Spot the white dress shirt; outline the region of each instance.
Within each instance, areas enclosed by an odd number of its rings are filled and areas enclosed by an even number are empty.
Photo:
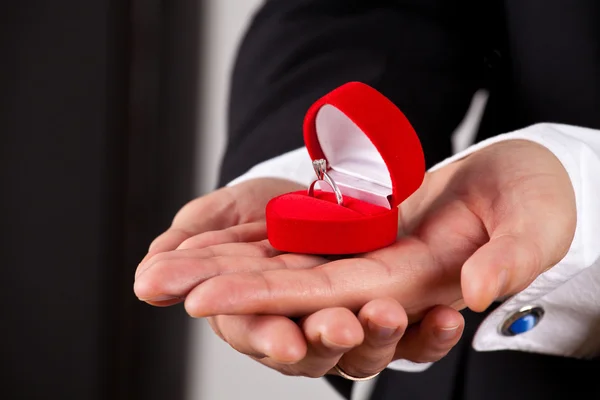
[[[562,163],[569,175],[575,192],[577,212],[577,224],[574,239],[566,256],[555,266],[541,275],[525,290],[507,299],[482,322],[477,331],[472,344],[477,351],[512,350],[580,358],[590,358],[600,356],[600,131],[572,126],[556,124],[537,124],[517,131],[497,136],[472,146],[433,167],[433,171],[494,143],[514,139],[524,139],[533,141],[549,149]],[[300,148],[259,164],[228,185],[233,185],[242,181],[262,177],[274,177],[292,180],[307,186],[314,180],[314,172],[306,148]],[[503,334],[501,328],[508,318],[529,307],[536,307],[543,310],[543,315],[536,324],[520,334],[509,336]],[[419,372],[427,368],[430,364],[417,364],[403,360],[390,363],[389,368],[398,370]]]

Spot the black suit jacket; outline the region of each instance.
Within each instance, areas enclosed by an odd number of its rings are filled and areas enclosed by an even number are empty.
[[[477,136],[479,140],[539,122],[565,123],[600,129],[600,0],[462,0],[269,0],[257,13],[241,45],[232,80],[228,145],[222,168],[221,185],[240,175],[254,165],[303,145],[302,122],[306,110],[318,98],[343,83],[356,80],[367,83],[384,93],[403,111],[414,126],[423,144],[428,167],[451,155],[451,135],[465,114],[475,91],[486,88],[490,97]],[[443,361],[424,374],[405,374],[386,371],[381,377],[374,398],[472,399],[519,398],[564,398],[575,386],[593,391],[600,399],[599,389],[578,374],[580,368],[600,370],[598,364],[515,352],[473,353],[469,344],[480,317],[467,313],[469,327],[461,344]],[[342,392],[348,392],[348,382],[333,379]],[[537,372],[525,371],[524,367],[534,368]]]

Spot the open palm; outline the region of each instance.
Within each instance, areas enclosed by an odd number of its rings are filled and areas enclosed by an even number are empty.
[[[496,144],[428,175],[421,189],[401,206],[400,238],[394,245],[371,253],[333,261],[321,257],[291,254],[281,254],[256,237],[248,243],[229,244],[194,250],[165,253],[145,268],[144,287],[157,294],[185,298],[186,311],[195,317],[223,314],[273,314],[291,316],[303,316],[324,308],[340,306],[355,310],[374,298],[392,296],[403,305],[411,319],[418,319],[425,311],[438,304],[461,306],[462,302],[476,311],[485,309],[496,298],[522,290],[541,273],[558,262],[567,252],[575,230],[575,199],[569,178],[559,161],[546,149],[532,142],[514,140]]]

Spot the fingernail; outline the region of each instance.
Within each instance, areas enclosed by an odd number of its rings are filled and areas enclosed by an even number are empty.
[[[458,331],[459,325],[457,325],[457,326],[445,328],[437,328],[434,330],[434,334],[438,340],[442,341],[443,342],[447,342],[453,340],[456,336]]]
[[[367,326],[368,324],[369,329],[378,339],[382,340],[386,340],[391,338],[398,333],[398,327],[394,328],[390,327],[386,327],[375,324],[368,320]]]
[[[497,278],[497,287],[496,294],[495,298],[498,298],[504,293],[507,282],[508,276],[508,272],[506,268],[502,269]]]

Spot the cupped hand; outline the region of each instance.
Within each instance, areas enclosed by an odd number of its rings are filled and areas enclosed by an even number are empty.
[[[544,147],[529,141],[512,140],[495,144],[427,175],[423,186],[401,206],[400,238],[393,246],[356,257],[332,261],[320,257],[276,253],[266,242],[229,244],[210,257],[205,252],[218,250],[211,248],[167,253],[144,263],[145,273],[138,281],[138,295],[185,297],[185,307],[189,314],[195,317],[240,314],[263,314],[303,316],[328,308],[341,307],[357,312],[366,304],[377,298],[390,297],[402,304],[411,322],[420,319],[426,311],[439,304],[460,308],[466,306],[476,311],[483,311],[496,299],[522,291],[540,274],[555,265],[567,252],[573,237],[576,223],[575,197],[569,177],[559,160]],[[260,253],[253,253],[249,246],[262,249]]]
[[[314,377],[337,373],[332,369],[337,363],[348,373],[358,377],[370,376],[381,371],[393,360],[402,358],[416,362],[434,362],[443,357],[460,339],[464,325],[463,317],[453,309],[441,306],[433,308],[421,323],[409,327],[405,311],[397,301],[391,298],[378,298],[364,305],[356,314],[343,307],[322,309],[303,318],[299,323],[283,316],[265,315],[218,315],[207,319],[215,333],[237,350],[284,374]],[[169,306],[183,301],[187,293],[179,286],[173,290],[168,289],[174,275],[189,277],[191,290],[196,280],[220,273],[259,270],[267,268],[308,268],[323,264],[327,260],[320,257],[295,256],[290,254],[283,257],[266,242],[264,215],[266,203],[276,195],[300,189],[299,185],[289,181],[273,179],[256,179],[231,187],[222,189],[188,203],[176,216],[170,228],[153,241],[146,256],[136,271],[135,292],[145,301],[156,306]],[[200,271],[193,265],[199,258],[207,262]],[[271,263],[254,263],[262,258],[268,258]],[[229,259],[229,265],[220,261]]]
[[[284,193],[301,189],[301,185],[288,180],[268,178],[250,180],[233,186],[221,188],[207,195],[195,199],[187,204],[176,214],[170,227],[150,244],[148,252],[137,268],[135,274],[136,280],[148,266],[154,256],[180,248],[189,248],[202,249],[212,245],[228,243],[243,243],[266,239],[266,227],[264,222],[266,205],[270,199]],[[179,303],[182,296],[164,293],[151,299],[147,299],[150,304],[157,306],[164,306]],[[274,251],[265,249],[265,255],[274,255]]]

